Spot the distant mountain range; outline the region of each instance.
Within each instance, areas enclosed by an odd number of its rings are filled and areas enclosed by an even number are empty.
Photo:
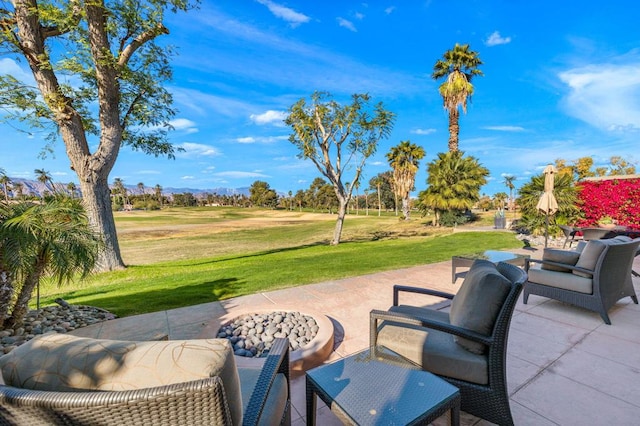
[[[231,188],[219,187],[208,189],[200,189],[184,187],[179,188],[169,187],[163,187],[162,190],[163,195],[168,196],[178,193],[191,193],[197,198],[205,196],[207,194],[230,195],[249,195],[249,188]],[[22,191],[25,196],[34,195],[40,197],[46,192],[52,192],[50,187],[37,180],[33,180],[20,178],[10,178],[11,182],[10,187],[14,189],[8,192],[10,196],[15,196],[16,192],[15,187],[16,182],[22,184]],[[131,195],[136,195],[140,194],[140,189],[135,185],[124,185]],[[68,188],[68,184],[56,182],[54,184],[57,191],[62,192],[69,192]],[[148,194],[156,193],[154,187],[150,186],[145,186],[144,191]],[[80,193],[79,185],[76,185],[76,192]]]

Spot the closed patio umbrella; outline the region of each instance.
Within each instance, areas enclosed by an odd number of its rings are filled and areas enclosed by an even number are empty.
[[[559,208],[553,192],[555,175],[557,171],[553,165],[548,165],[544,170],[544,191],[537,205],[538,211],[545,214],[545,247],[547,247],[548,242],[548,238],[549,216],[555,214]]]

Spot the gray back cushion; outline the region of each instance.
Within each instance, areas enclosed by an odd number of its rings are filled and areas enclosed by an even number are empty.
[[[484,335],[490,335],[492,331],[497,317],[511,288],[511,282],[496,270],[496,266],[490,261],[477,259],[468,272],[460,289],[452,301],[450,312],[450,321],[452,325],[475,331]],[[464,348],[474,353],[481,354],[485,352],[485,345],[455,336],[455,341]]]
[[[544,250],[542,259],[550,261],[564,264],[574,266],[578,260],[580,256],[580,252],[575,251],[555,249],[545,248]],[[543,263],[541,267],[543,269],[556,271],[563,272],[570,272],[573,271],[569,268],[564,268],[560,266],[552,265]]]
[[[586,245],[582,251],[578,260],[575,266],[586,269],[592,271],[594,270],[597,262],[605,247],[606,242],[605,244],[604,240],[590,240]],[[590,274],[575,270],[572,272],[576,275],[588,278],[592,278],[592,274]]]

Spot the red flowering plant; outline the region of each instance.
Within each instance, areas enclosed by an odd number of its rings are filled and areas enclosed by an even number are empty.
[[[635,229],[640,229],[640,178],[632,179],[616,179],[597,181],[584,181],[579,183],[578,202],[584,216],[577,225],[583,227],[595,226],[604,218],[612,218],[617,225],[624,226]]]

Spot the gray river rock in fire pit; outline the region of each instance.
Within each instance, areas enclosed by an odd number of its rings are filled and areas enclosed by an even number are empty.
[[[288,338],[290,350],[296,350],[308,344],[316,335],[319,329],[318,325],[313,317],[296,312],[277,311],[270,313],[258,314],[258,313],[243,315],[224,325],[219,329],[217,337],[230,339],[235,355],[249,357],[261,357],[269,351],[275,338]]]

